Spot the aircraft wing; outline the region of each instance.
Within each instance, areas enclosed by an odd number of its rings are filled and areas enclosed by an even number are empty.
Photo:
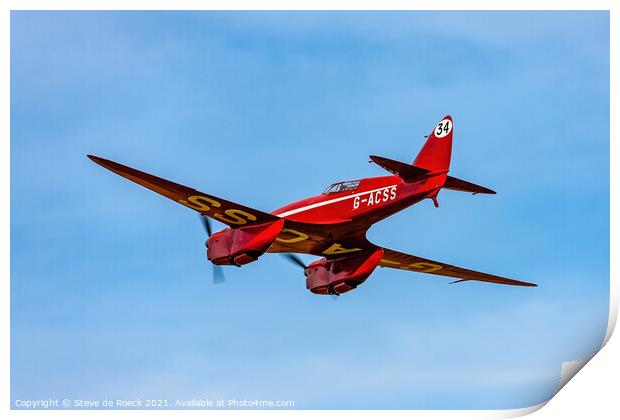
[[[392,268],[450,277],[458,279],[451,283],[456,283],[464,281],[478,281],[501,284],[519,286],[538,286],[533,283],[529,283],[475,271],[415,256],[384,248],[384,255],[378,266]]]
[[[91,160],[109,170],[140,185],[207,216],[233,227],[263,223],[278,220],[277,216],[231,202],[196,190],[114,162],[100,157],[88,155]]]
[[[302,253],[322,256],[328,259],[336,259],[349,256],[353,256],[357,253],[375,250],[379,247],[368,241],[364,236],[368,226],[348,227],[346,231],[341,231],[343,225],[325,224],[327,225],[299,223],[285,219],[285,227],[268,252],[277,253]],[[455,278],[454,283],[465,281],[477,281],[518,286],[537,286],[536,284],[510,279],[467,269],[392,250],[384,247],[384,254],[379,266]]]

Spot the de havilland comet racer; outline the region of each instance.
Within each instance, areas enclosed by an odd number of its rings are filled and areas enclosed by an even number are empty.
[[[306,279],[306,287],[314,294],[337,295],[353,290],[366,280],[377,266],[455,278],[454,283],[471,280],[517,286],[536,286],[536,284],[519,281],[462,268],[393,250],[373,244],[366,239],[366,232],[373,224],[425,199],[431,199],[438,206],[437,195],[442,188],[478,194],[496,194],[492,190],[448,175],[453,137],[453,120],[447,115],[435,127],[412,164],[405,163],[382,157],[370,156],[371,161],[388,171],[391,175],[333,183],[321,194],[289,204],[270,213],[243,206],[96,156],[88,155],[90,159],[113,172],[196,211],[202,216],[209,237],[206,242],[208,260],[214,264],[214,281],[221,277],[220,265],[240,266],[256,261],[265,253],[282,253],[303,268]],[[321,257],[307,266],[293,253],[311,254]],[[212,233],[208,217],[230,226],[220,231]]]

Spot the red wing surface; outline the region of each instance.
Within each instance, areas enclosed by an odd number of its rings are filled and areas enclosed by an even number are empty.
[[[434,261],[419,257],[384,248],[384,255],[379,264],[381,267],[385,267],[405,270],[437,275],[450,277],[460,279],[453,282],[454,283],[464,281],[478,281],[501,284],[519,286],[537,286],[536,284],[519,281],[475,271],[454,266],[440,262]]]
[[[194,210],[232,227],[262,223],[278,220],[277,216],[234,203],[158,177],[149,174],[96,156],[88,155],[90,159],[107,169],[138,184]]]

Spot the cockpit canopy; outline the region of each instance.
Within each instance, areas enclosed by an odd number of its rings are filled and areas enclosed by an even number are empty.
[[[359,185],[360,181],[356,180],[357,181],[347,181],[335,183],[330,185],[322,194],[332,194],[352,190],[356,189]]]

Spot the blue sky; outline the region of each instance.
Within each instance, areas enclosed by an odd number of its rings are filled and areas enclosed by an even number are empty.
[[[295,399],[297,408],[518,408],[548,400],[558,382],[561,362],[588,356],[600,346],[607,324],[609,289],[609,17],[607,12],[306,12],[300,13],[254,12],[12,12],[11,31],[11,400],[44,398]],[[493,188],[497,196],[475,196],[449,191],[440,193],[440,209],[425,201],[371,228],[370,241],[412,254],[540,284],[539,288],[515,288],[471,282],[449,285],[449,279],[379,268],[363,286],[335,301],[306,291],[302,272],[273,254],[255,264],[226,270],[227,284],[213,287],[204,248],[204,233],[194,212],[103,170],[84,157],[90,152],[264,211],[319,192],[333,181],[385,174],[366,160],[369,154],[411,161],[436,122],[449,112],[455,123],[451,174]]]

